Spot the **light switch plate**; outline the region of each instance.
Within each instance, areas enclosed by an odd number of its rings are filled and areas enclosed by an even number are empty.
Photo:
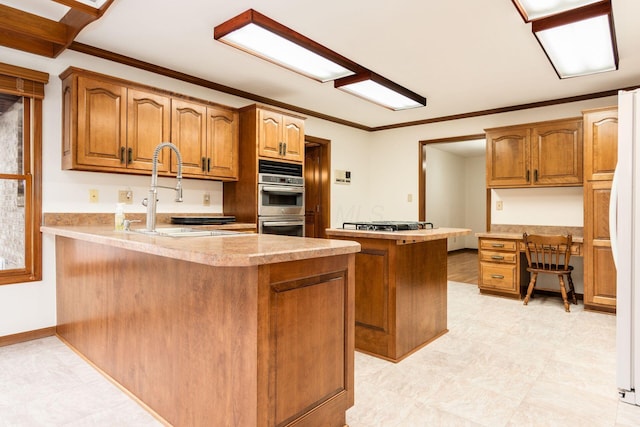
[[[90,189],[89,192],[89,202],[92,203],[98,203],[99,201],[99,193],[97,189]]]

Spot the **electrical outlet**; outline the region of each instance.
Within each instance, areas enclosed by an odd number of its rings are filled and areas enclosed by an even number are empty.
[[[501,201],[496,201],[496,210],[500,211],[503,210],[503,202]]]
[[[99,199],[99,193],[97,189],[90,189],[89,192],[89,202],[92,203],[98,203]]]
[[[209,192],[205,192],[203,196],[203,205],[206,206],[210,206],[211,200],[210,194]]]
[[[118,201],[119,203],[132,204],[133,202],[133,192],[130,190],[119,190],[118,193]]]
[[[407,193],[407,202],[412,202],[413,200],[413,196],[410,192],[408,195]]]

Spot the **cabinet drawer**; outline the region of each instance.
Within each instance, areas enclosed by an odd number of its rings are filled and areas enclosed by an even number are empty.
[[[480,253],[480,261],[492,262],[497,263],[505,263],[516,264],[516,259],[517,253],[513,252],[503,251],[505,252],[483,250]]]
[[[498,250],[511,251],[516,251],[516,240],[496,240],[490,239],[486,240],[481,238],[480,243],[480,249]]]
[[[485,288],[499,290],[503,290],[515,292],[517,289],[517,281],[516,266],[481,262],[480,265],[480,287]]]

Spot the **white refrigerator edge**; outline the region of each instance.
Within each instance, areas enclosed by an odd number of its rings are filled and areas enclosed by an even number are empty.
[[[639,205],[640,195],[640,132],[640,90],[633,91],[620,91],[618,97],[618,161],[612,185],[609,217],[612,251],[617,273],[616,353],[617,351],[616,382],[620,399],[629,404],[640,405],[640,349],[640,261],[638,257],[640,253],[640,209]]]

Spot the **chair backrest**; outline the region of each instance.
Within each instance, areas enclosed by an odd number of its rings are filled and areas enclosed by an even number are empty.
[[[523,233],[523,240],[525,248],[525,252],[529,268],[533,268],[542,271],[551,271],[555,272],[562,271],[568,271],[571,252],[572,238],[571,234],[565,235],[530,235]]]

